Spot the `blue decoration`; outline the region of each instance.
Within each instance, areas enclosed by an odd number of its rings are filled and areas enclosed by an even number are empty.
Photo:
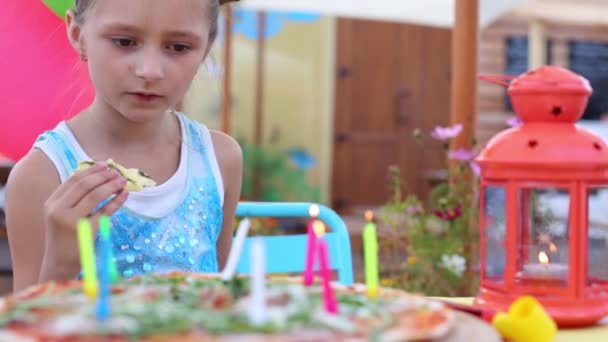
[[[299,22],[313,22],[319,20],[321,16],[319,14],[311,13],[295,12],[291,12],[293,13],[289,13],[285,14],[285,16],[286,20],[290,21]]]
[[[271,38],[279,34],[288,21],[304,23],[317,21],[322,17],[318,14],[310,13],[302,13],[296,12],[288,13],[272,11],[268,11],[266,14],[266,29],[264,33],[264,38]],[[258,31],[257,12],[252,10],[238,9],[234,12],[233,18],[234,32],[254,40],[258,38]]]
[[[315,157],[311,155],[308,151],[303,148],[290,148],[288,151],[288,155],[290,160],[297,168],[305,170],[313,167],[318,163]]]

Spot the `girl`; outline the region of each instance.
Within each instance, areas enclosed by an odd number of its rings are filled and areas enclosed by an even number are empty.
[[[216,272],[224,263],[231,245],[234,212],[241,190],[242,156],[239,145],[229,136],[213,131],[172,110],[184,96],[217,35],[219,0],[77,0],[74,10],[68,12],[66,20],[69,39],[88,68],[97,93],[93,103],[81,113],[40,136],[29,153],[14,167],[7,185],[7,225],[13,262],[15,291],[41,281],[73,279],[80,269],[76,229],[78,219],[88,217],[95,223],[101,214],[113,217],[113,251],[119,271],[126,277],[149,272],[162,272],[175,269],[197,272]],[[142,170],[152,177],[159,185],[132,194],[124,190],[126,180],[102,162],[82,172],[74,173],[80,160],[104,161],[110,158],[127,167]]]

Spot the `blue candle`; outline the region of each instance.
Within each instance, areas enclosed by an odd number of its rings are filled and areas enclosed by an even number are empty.
[[[112,263],[111,250],[111,242],[109,218],[105,216],[101,216],[99,222],[100,244],[100,260],[101,258],[98,280],[99,278],[100,289],[97,307],[97,317],[98,321],[103,322],[109,318],[111,310],[110,303],[111,287],[110,289]]]

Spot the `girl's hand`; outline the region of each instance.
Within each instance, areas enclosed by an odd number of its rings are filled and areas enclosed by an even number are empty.
[[[127,198],[128,192],[124,190],[127,180],[120,176],[118,172],[107,167],[105,163],[98,163],[92,167],[75,174],[53,192],[44,205],[44,218],[46,225],[46,251],[52,250],[56,261],[76,261],[78,257],[77,236],[76,232],[78,220],[82,218],[90,218],[96,234],[98,217],[102,215],[111,216],[123,205]],[[93,212],[103,201],[111,197],[116,195],[100,208]]]

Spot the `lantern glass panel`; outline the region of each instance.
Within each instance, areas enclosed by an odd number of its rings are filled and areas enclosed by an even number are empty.
[[[484,211],[485,233],[485,279],[498,283],[502,283],[506,262],[506,252],[505,248],[506,228],[505,208],[506,202],[506,191],[504,187],[498,186],[486,186],[484,189],[484,202],[483,207]]]
[[[589,285],[608,285],[608,268],[606,265],[608,258],[608,185],[598,187],[594,187],[589,189],[587,198],[588,202],[588,280]]]
[[[518,284],[530,286],[567,286],[568,272],[568,244],[570,197],[568,189],[552,188],[525,188],[519,190],[518,195],[519,213],[518,228],[518,270],[516,280]]]

